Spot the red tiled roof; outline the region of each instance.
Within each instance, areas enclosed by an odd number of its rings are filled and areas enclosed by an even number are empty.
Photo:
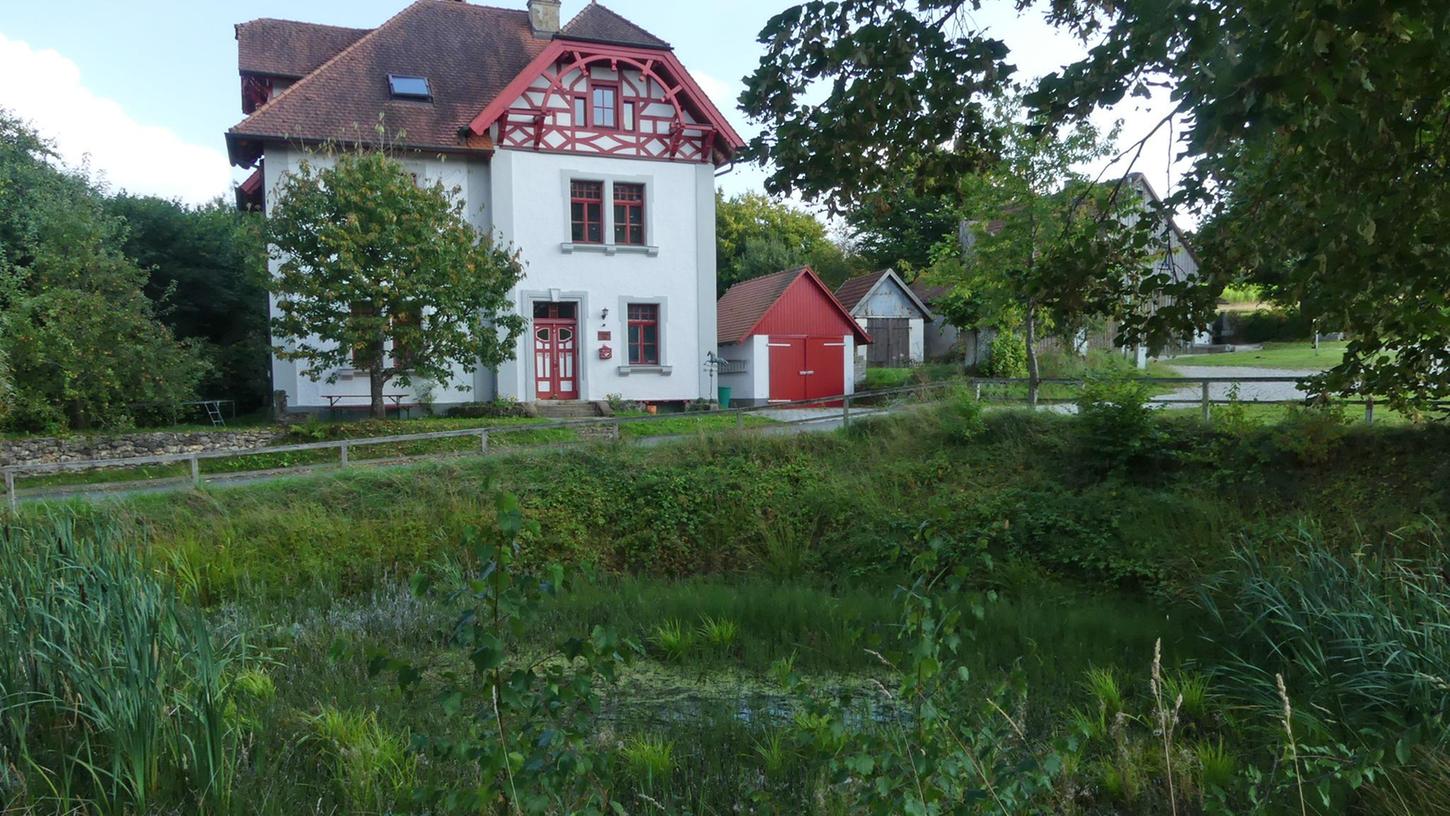
[[[848,311],[853,309],[867,293],[873,289],[882,276],[886,274],[886,269],[851,278],[844,282],[835,292],[837,298]]]
[[[807,270],[805,266],[744,281],[731,286],[717,303],[717,341],[723,343],[739,342],[745,338],[773,304],[796,279]]]
[[[859,325],[814,271],[808,265],[736,283],[717,301],[717,343],[739,343],[754,332],[773,307],[797,281],[804,276],[829,304],[829,309],[839,316],[842,325],[849,328],[857,337],[858,342],[871,343],[870,336]]]
[[[921,301],[929,306],[942,297],[951,291],[951,287],[943,285],[930,285],[919,280],[912,283],[909,287],[912,291]]]
[[[235,25],[239,70],[244,73],[293,78],[303,77],[369,32],[370,29],[350,28],[267,18],[263,18]]]
[[[641,47],[670,49],[671,45],[602,5],[591,2],[560,30],[557,37],[564,39],[617,44]]]
[[[426,149],[465,149],[458,132],[549,44],[533,36],[526,11],[480,6],[454,0],[416,0],[388,21],[363,36],[253,113],[227,133],[234,161],[246,153],[235,143],[275,139],[309,142],[376,140],[379,122],[385,128],[389,144]],[[388,87],[387,74],[426,76],[433,97],[429,101],[392,99]]]

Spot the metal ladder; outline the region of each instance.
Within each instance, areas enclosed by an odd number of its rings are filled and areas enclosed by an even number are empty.
[[[220,403],[215,401],[204,401],[203,404],[206,410],[208,416],[213,426],[220,427],[225,425],[224,419],[220,409]]]

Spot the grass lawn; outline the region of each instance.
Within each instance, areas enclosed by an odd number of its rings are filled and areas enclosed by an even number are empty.
[[[1261,350],[1232,352],[1219,354],[1187,355],[1164,361],[1167,365],[1202,366],[1233,366],[1280,369],[1321,370],[1335,366],[1342,360],[1348,341],[1322,341],[1317,352],[1310,341],[1265,343]]]
[[[1225,411],[1238,411],[1246,423],[1264,426],[1276,424],[1290,417],[1292,412],[1303,409],[1296,405],[1280,404],[1259,404],[1244,402],[1234,406],[1222,405],[1213,406],[1214,417],[1222,418]],[[1374,409],[1373,422],[1374,426],[1405,426],[1415,424],[1416,418],[1377,404]],[[1363,425],[1365,416],[1364,407],[1359,405],[1345,405],[1337,408],[1347,423]],[[1177,405],[1164,410],[1197,412],[1201,410],[1199,406]]]

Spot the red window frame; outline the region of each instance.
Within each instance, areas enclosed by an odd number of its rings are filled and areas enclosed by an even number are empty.
[[[621,123],[621,114],[620,105],[621,89],[618,83],[597,81],[590,80],[588,87],[588,96],[586,102],[588,113],[589,128],[605,130],[619,130]],[[596,92],[607,90],[611,93],[612,102],[608,109],[610,113],[611,122],[607,124],[600,124],[598,113],[605,107],[596,103]]]
[[[645,189],[643,184],[635,183],[614,183],[613,187],[614,241],[616,245],[644,245],[646,236],[644,219],[645,209]]]
[[[658,365],[660,360],[659,349],[660,342],[659,329],[659,304],[629,304],[627,308],[627,335],[628,357],[630,365]],[[653,342],[646,339],[646,330],[653,328]]]
[[[600,244],[604,242],[602,213],[603,197],[603,185],[602,181],[570,180],[571,241],[575,243]]]

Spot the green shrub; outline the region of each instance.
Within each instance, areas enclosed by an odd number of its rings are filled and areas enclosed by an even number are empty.
[[[897,368],[879,368],[873,367],[866,370],[863,386],[865,390],[875,390],[897,388],[909,384],[915,380],[915,369],[905,367]]]
[[[989,353],[984,372],[988,377],[1003,378],[1018,378],[1027,376],[1027,358],[1024,338],[1014,331],[1000,330],[992,338],[989,348]]]
[[[1164,434],[1155,410],[1148,405],[1149,389],[1142,383],[1128,378],[1103,378],[1087,380],[1077,402],[1081,441],[1085,458],[1099,472],[1125,472],[1154,464],[1164,457]]]

